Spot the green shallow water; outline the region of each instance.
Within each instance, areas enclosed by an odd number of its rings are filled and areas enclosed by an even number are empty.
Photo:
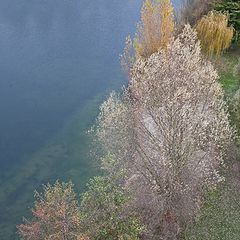
[[[34,201],[33,194],[35,189],[41,189],[41,185],[48,182],[53,182],[57,179],[63,181],[67,181],[71,180],[75,186],[75,190],[79,193],[83,191],[89,178],[98,173],[97,162],[91,153],[93,148],[91,137],[87,134],[87,130],[92,126],[97,115],[99,105],[103,100],[104,96],[98,96],[88,101],[82,109],[75,111],[69,119],[65,122],[64,126],[58,133],[45,143],[43,147],[30,156],[27,156],[22,160],[20,165],[16,165],[7,172],[2,175],[0,185],[1,189],[0,196],[0,223],[0,240],[11,239],[17,239],[15,224],[20,223],[23,215],[27,216]]]

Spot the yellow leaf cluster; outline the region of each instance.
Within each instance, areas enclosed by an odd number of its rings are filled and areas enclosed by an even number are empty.
[[[164,48],[168,45],[172,37],[174,29],[174,24],[173,7],[170,0],[146,0],[143,5],[141,12],[141,20],[138,26],[136,35],[134,43],[135,53],[136,51],[136,57],[149,57],[153,53],[158,51],[159,49]]]
[[[214,55],[214,54],[218,56],[226,49],[231,45],[231,43],[234,33],[234,28],[232,27],[228,27],[228,16],[224,14],[215,11],[211,11],[208,15],[204,16],[196,25],[196,30],[198,34],[198,38],[200,39],[202,48],[206,53],[206,54],[210,56]]]

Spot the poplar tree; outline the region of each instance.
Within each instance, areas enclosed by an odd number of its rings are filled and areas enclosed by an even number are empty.
[[[173,37],[174,27],[175,26],[174,21],[173,7],[170,0],[146,0],[143,4],[141,11],[141,19],[137,26],[137,30],[135,36],[133,40],[129,37],[127,38],[125,47],[124,52],[121,59],[121,63],[125,71],[129,74],[130,70],[134,63],[136,59],[141,57],[146,58],[155,52],[156,52],[167,47]]]

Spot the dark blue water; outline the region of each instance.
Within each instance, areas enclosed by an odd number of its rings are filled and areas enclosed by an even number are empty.
[[[25,163],[25,159],[39,149],[56,133],[61,130],[67,120],[77,108],[82,107],[95,96],[102,93],[108,89],[116,88],[122,85],[126,80],[119,64],[119,55],[123,49],[126,36],[134,32],[135,26],[138,20],[141,1],[137,0],[97,0],[93,1],[87,0],[0,0],[0,137],[0,183],[1,189],[16,176],[17,172],[22,170],[15,169],[12,174],[10,169]],[[2,206],[1,197],[6,196],[10,190],[6,190],[0,197],[0,240],[14,239],[12,230],[1,229],[1,223],[8,221],[10,225],[15,224],[14,215],[17,210],[12,210],[17,204],[26,209],[25,202],[13,201],[15,197],[25,191],[26,182],[15,188],[14,183],[11,183],[11,192],[15,192],[7,199],[9,206]],[[25,180],[31,184],[32,178]]]
[[[11,165],[27,152],[36,150],[42,142],[62,125],[64,120],[75,107],[97,93],[123,79],[119,65],[119,54],[121,53],[126,35],[132,32],[136,21],[139,5],[139,0],[127,0],[123,1],[111,0],[99,0],[94,2],[85,0],[17,0],[5,1],[1,0],[0,5],[0,71],[1,75],[0,84],[0,168]]]

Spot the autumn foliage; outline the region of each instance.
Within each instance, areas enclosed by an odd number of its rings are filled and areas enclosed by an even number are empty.
[[[196,26],[196,30],[198,34],[198,38],[200,39],[202,48],[206,53],[206,54],[210,56],[214,55],[214,54],[218,56],[219,55],[231,45],[232,40],[234,33],[234,28],[228,26],[228,15],[223,14],[215,11],[211,11],[208,15],[204,16],[197,24]]]
[[[229,117],[218,75],[211,62],[202,53],[202,49],[208,56],[219,55],[230,46],[234,33],[233,27],[229,27],[228,16],[213,10],[198,21],[195,21],[210,7],[206,0],[189,0],[190,3],[199,3],[203,7],[194,18],[195,30],[188,23],[178,34],[174,34],[173,8],[169,0],[145,0],[141,12],[141,18],[134,41],[128,36],[122,62],[129,75],[129,84],[121,94],[112,93],[108,99],[102,104],[96,125],[93,129],[97,143],[101,149],[102,158],[101,167],[105,175],[93,178],[89,183],[79,205],[71,183],[61,183],[57,182],[53,185],[46,185],[42,194],[35,192],[36,201],[32,212],[33,218],[30,220],[24,219],[24,223],[18,226],[18,231],[23,240],[87,240],[91,239],[102,240],[165,240],[182,239],[185,230],[194,220],[204,205],[204,198],[206,191],[214,192],[217,186],[224,181],[223,170],[226,152],[235,136],[234,131],[229,122]],[[229,106],[233,122],[240,123],[240,93],[238,90]],[[240,67],[236,64],[236,75]],[[236,124],[240,133],[240,126]]]
[[[134,65],[135,60],[141,57],[146,58],[163,48],[166,48],[173,36],[174,28],[174,22],[173,7],[170,0],[146,0],[143,4],[141,11],[141,21],[138,23],[137,30],[135,37],[133,40],[129,37],[127,38],[125,47],[124,52],[122,56],[121,63],[124,69],[129,73],[129,69]]]
[[[79,232],[81,228],[80,223],[81,223],[78,209],[78,205],[74,191],[72,183],[60,183],[57,181],[53,186],[49,185],[44,186],[43,194],[36,192],[35,195],[36,200],[35,205],[32,211],[33,218],[30,220],[24,219],[24,223],[18,226],[18,232],[22,239],[27,240],[70,240],[87,240],[88,238]]]
[[[135,42],[135,47],[137,56],[147,57],[151,55],[152,53],[156,52],[161,48],[166,48],[170,41],[171,40],[174,28],[173,15],[173,8],[170,0],[163,0],[161,1],[157,0],[151,1],[153,0],[147,0],[143,5],[141,12],[141,21],[138,26]]]

